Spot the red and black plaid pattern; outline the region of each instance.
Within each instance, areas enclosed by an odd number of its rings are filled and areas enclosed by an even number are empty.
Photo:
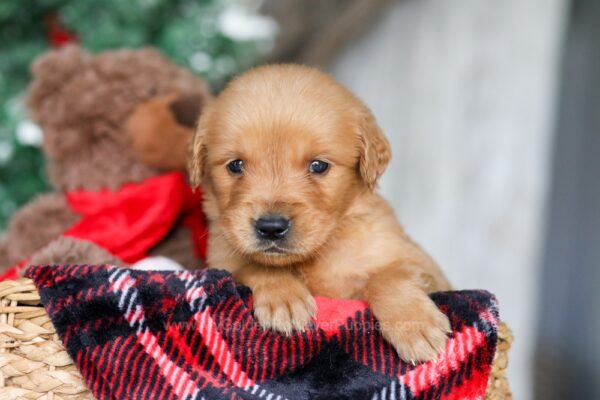
[[[255,399],[276,400],[291,399],[483,399],[496,344],[498,316],[495,298],[485,291],[464,291],[435,293],[432,298],[450,319],[453,329],[444,352],[437,361],[414,365],[402,362],[380,335],[374,318],[362,301],[317,299],[319,311],[314,324],[307,331],[287,337],[260,328],[253,319],[249,289],[235,284],[227,272],[216,270],[189,272],[154,272],[85,265],[81,266],[39,266],[30,268],[28,274],[36,283],[43,303],[68,351],[80,370],[89,388],[97,399]]]

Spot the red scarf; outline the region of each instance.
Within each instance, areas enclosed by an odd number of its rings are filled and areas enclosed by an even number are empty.
[[[81,215],[81,219],[64,232],[64,236],[91,241],[126,262],[133,263],[147,256],[147,252],[164,238],[179,221],[191,230],[195,254],[200,259],[205,259],[206,252],[207,230],[201,204],[202,196],[200,191],[192,191],[183,174],[178,171],[150,178],[140,183],[126,184],[117,191],[101,190],[96,192],[80,190],[65,193],[72,212]],[[25,260],[0,275],[0,281],[7,279],[16,279],[29,260]]]

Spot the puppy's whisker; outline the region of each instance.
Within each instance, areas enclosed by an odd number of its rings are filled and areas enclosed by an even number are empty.
[[[206,232],[199,237],[199,239],[203,239],[207,237],[209,235],[209,231],[207,230]]]

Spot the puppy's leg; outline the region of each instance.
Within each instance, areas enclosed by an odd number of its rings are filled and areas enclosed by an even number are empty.
[[[439,286],[435,284],[435,277],[417,266],[399,262],[379,270],[369,277],[366,289],[366,298],[375,316],[379,321],[382,334],[394,347],[403,360],[412,362],[433,360],[445,347],[447,335],[451,330],[448,319],[426,294],[433,290],[438,290]]]
[[[256,265],[246,265],[236,272],[236,278],[244,284],[250,287],[253,293],[253,301],[254,315],[262,327],[280,332],[288,335],[294,330],[303,331],[316,312],[315,302],[307,287],[295,271],[282,267],[272,267]]]

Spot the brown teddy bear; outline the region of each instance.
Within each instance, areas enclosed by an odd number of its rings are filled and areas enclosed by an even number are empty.
[[[175,65],[158,52],[151,49],[113,51],[92,55],[73,45],[43,54],[32,66],[33,80],[29,90],[27,102],[31,117],[43,129],[43,150],[46,155],[48,178],[56,191],[40,195],[16,213],[0,243],[0,271],[17,264],[44,263],[112,263],[126,265],[143,256],[160,255],[172,259],[188,268],[198,268],[203,246],[198,237],[202,230],[200,201],[191,192],[182,172],[185,168],[187,148],[196,121],[202,108],[211,98],[207,85],[193,74]]]

